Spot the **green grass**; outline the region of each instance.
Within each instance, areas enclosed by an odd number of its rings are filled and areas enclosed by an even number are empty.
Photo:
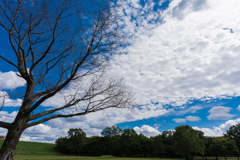
[[[99,158],[114,158],[114,156],[110,155],[103,155],[101,156],[97,157]]]
[[[91,157],[75,156],[65,156],[43,155],[19,155],[14,157],[14,160],[98,160],[100,158],[102,160],[109,160],[109,158],[95,157]],[[171,159],[163,158],[165,159],[155,158],[119,158],[115,157],[112,159],[119,160],[184,160],[182,159]]]
[[[93,158],[94,157],[88,157],[72,156],[67,156],[51,155],[16,155],[14,158],[14,160],[81,160],[79,159],[84,160],[89,160]]]
[[[43,143],[33,142],[29,142],[19,141],[16,151],[16,154],[19,155],[55,155],[59,154],[57,152],[53,150],[53,147],[57,146],[55,144]],[[0,140],[0,146],[2,146],[3,142],[3,140]]]
[[[14,158],[14,160],[100,160],[98,159],[105,160],[109,160],[108,155],[104,156],[97,157],[93,157],[75,156],[68,156],[50,155],[16,155]],[[126,158],[119,157],[115,157],[109,156],[111,160],[145,160],[183,160],[185,159],[180,159],[176,158],[174,159],[168,158],[162,158],[164,159],[158,158],[130,158],[126,157]],[[231,160],[237,160],[237,158],[235,157],[229,157],[226,159]],[[213,157],[208,157],[208,159],[215,160],[215,158]],[[224,160],[224,157],[219,157],[219,160]],[[200,158],[196,157],[195,160],[201,160]]]

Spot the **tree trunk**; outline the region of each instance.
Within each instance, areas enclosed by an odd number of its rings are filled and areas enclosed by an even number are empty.
[[[202,160],[204,160],[204,156],[202,154]]]
[[[205,153],[205,160],[207,160],[207,157]]]
[[[224,155],[225,159],[226,160],[227,160],[226,155]]]
[[[14,154],[15,156],[15,151],[18,143],[23,131],[24,131],[28,122],[28,118],[22,118],[20,117],[22,116],[18,115],[8,130],[8,132],[0,151],[0,160],[13,160]]]
[[[237,156],[237,159],[239,160],[239,156]]]
[[[216,156],[216,160],[218,160],[217,155]]]

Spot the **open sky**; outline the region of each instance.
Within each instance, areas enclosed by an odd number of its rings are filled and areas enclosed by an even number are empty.
[[[86,132],[88,136],[95,135],[100,135],[101,130],[108,126],[116,125],[123,129],[128,128],[134,128],[138,133],[142,133],[147,136],[154,136],[166,130],[172,130],[177,126],[186,124],[190,125],[195,129],[202,130],[206,136],[222,136],[230,126],[240,122],[240,15],[240,0],[127,0],[123,0],[122,6],[119,12],[121,15],[121,24],[124,34],[128,40],[128,45],[119,49],[119,55],[116,55],[112,61],[112,68],[109,74],[113,76],[117,76],[124,77],[127,86],[132,88],[135,93],[136,102],[140,105],[132,110],[124,109],[111,109],[82,116],[65,119],[55,119],[40,125],[27,129],[22,135],[21,140],[31,141],[54,142],[58,137],[65,136],[69,128],[81,128]],[[16,76],[16,71],[1,60],[0,61],[0,94],[10,89],[26,85],[25,81]],[[20,99],[11,100],[9,97],[7,105],[0,113],[0,119],[9,122],[13,121],[17,109],[21,103]],[[55,97],[46,102],[44,105],[55,104],[57,97]],[[7,55],[7,48],[0,50],[0,54]],[[0,135],[6,135],[6,130],[0,128]],[[5,41],[1,38],[1,47],[3,49]]]

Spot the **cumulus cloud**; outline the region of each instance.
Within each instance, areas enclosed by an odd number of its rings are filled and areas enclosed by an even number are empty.
[[[25,86],[26,82],[22,77],[21,79],[18,75],[17,77],[17,72],[9,71],[11,72],[0,72],[0,89],[13,89],[18,87]]]
[[[12,71],[8,72],[0,72],[0,106],[14,106],[12,107],[20,106],[22,103],[22,99],[11,99],[6,91],[2,91],[4,90],[6,90],[10,89],[10,90],[14,89],[18,87],[21,87],[26,85],[26,81],[18,76],[17,77],[18,72],[15,72]]]
[[[223,136],[224,132],[225,134],[227,130],[232,126],[240,123],[240,118],[233,120],[229,120],[217,127],[213,126],[213,128],[201,128],[194,126],[196,127],[192,127],[194,128],[192,129],[199,130],[203,131],[205,136]]]
[[[228,107],[218,106],[216,106],[212,108],[208,111],[210,114],[210,115],[206,117],[210,120],[217,120],[221,119],[225,120],[233,117],[237,115],[229,114],[229,113],[232,108]]]
[[[187,116],[186,119],[188,121],[194,122],[195,121],[200,121],[202,119],[200,117],[196,116]]]
[[[173,112],[177,115],[183,115],[187,113],[195,113],[199,110],[204,109],[202,107],[198,106],[192,106],[194,107],[184,108],[183,109]]]
[[[10,98],[7,92],[3,91],[0,91],[0,106],[10,106],[12,107],[21,106],[22,102],[22,99],[10,99]]]
[[[186,119],[184,118],[174,118],[173,121],[175,121],[177,123],[185,123],[186,121]]]
[[[238,105],[237,110],[240,111],[240,105]]]
[[[14,111],[11,113],[9,113],[5,111],[0,111],[0,121],[11,123],[13,122],[18,112]]]
[[[39,125],[34,126],[26,129],[24,132],[26,134],[45,134],[49,132],[51,128],[48,126],[43,124],[39,124]]]
[[[207,6],[207,0],[181,0],[179,4],[174,7],[172,11],[172,15],[173,17],[179,19],[177,20],[182,20],[185,16],[186,15],[190,13],[190,12],[194,12],[202,10],[207,8],[208,4]]]
[[[161,133],[156,129],[148,125],[143,125],[141,128],[137,127],[132,128],[139,134],[141,133],[146,136],[150,137],[151,136],[155,136]]]
[[[240,19],[238,15],[240,12],[238,8],[240,1],[236,0],[231,1],[217,0],[172,0],[167,10],[154,12],[151,0],[149,0],[143,8],[136,7],[127,1],[123,3],[122,18],[122,24],[124,33],[128,38],[129,45],[119,49],[119,53],[127,53],[116,56],[112,62],[112,75],[120,75],[124,77],[127,85],[133,88],[136,93],[136,99],[139,104],[146,105],[152,103],[171,104],[171,106],[180,106],[194,99],[202,100],[220,98],[227,96],[235,96],[240,95],[240,90],[238,86],[240,85],[240,79],[238,75],[240,68],[239,40],[240,30],[238,26]]]
[[[194,122],[195,121],[199,121],[202,119],[200,117],[196,116],[188,116],[184,118],[174,118],[173,121],[175,121],[177,123],[185,123],[187,121]]]

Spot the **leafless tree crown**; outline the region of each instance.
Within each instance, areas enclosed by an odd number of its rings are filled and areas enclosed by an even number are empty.
[[[23,102],[18,114],[29,117],[29,122],[26,127],[33,126],[57,117],[70,117],[94,112],[112,107],[119,108],[124,108],[132,105],[133,95],[131,91],[125,87],[123,80],[116,77],[111,77],[107,74],[110,66],[109,59],[114,55],[117,48],[123,41],[118,23],[119,17],[117,13],[118,5],[113,3],[108,0],[41,0],[0,0],[0,21],[1,31],[8,37],[9,45],[13,51],[9,53],[15,58],[9,59],[0,53],[0,58],[16,68],[18,71],[18,76],[26,80],[26,85],[21,94]],[[49,110],[41,110],[41,105],[54,96],[61,97],[60,103]],[[9,128],[10,124],[0,125],[5,128]],[[5,98],[0,98],[2,102]],[[57,111],[66,111],[61,113]]]

